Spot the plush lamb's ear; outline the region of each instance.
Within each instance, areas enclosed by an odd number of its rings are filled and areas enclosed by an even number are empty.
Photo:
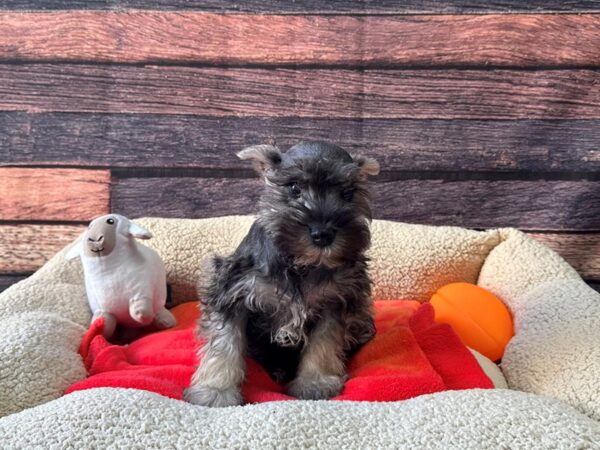
[[[65,258],[68,262],[69,261],[76,258],[81,256],[82,250],[82,246],[83,236],[80,236],[65,253]]]
[[[270,145],[256,145],[245,148],[236,154],[241,160],[252,160],[255,170],[262,176],[267,170],[272,169],[281,163],[282,155],[280,151],[277,147]]]
[[[128,231],[129,235],[139,239],[148,239],[152,238],[152,234],[149,231],[142,227],[132,222],[130,222]]]
[[[380,165],[375,159],[363,156],[359,156],[354,159],[356,163],[360,169],[361,174],[366,177],[369,176],[374,176],[379,174],[380,170]]]

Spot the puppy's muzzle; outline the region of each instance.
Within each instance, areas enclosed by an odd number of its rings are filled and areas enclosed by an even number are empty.
[[[334,230],[328,227],[322,226],[311,226],[309,229],[311,238],[314,245],[318,247],[326,247],[332,244],[335,238],[336,234]]]

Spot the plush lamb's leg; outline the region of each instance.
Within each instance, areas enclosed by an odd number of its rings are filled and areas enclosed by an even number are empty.
[[[154,319],[154,325],[159,329],[167,329],[172,327],[176,325],[176,320],[172,313],[165,308],[162,308],[156,315]]]
[[[116,326],[117,322],[115,317],[110,313],[98,310],[94,313],[92,318],[92,322],[102,317],[104,320],[103,336],[107,339],[111,338],[114,333]]]
[[[137,297],[129,300],[129,312],[131,317],[142,325],[148,325],[152,322],[154,317],[152,303],[152,299],[149,297]]]
[[[246,322],[245,314],[240,313],[233,317],[225,317],[223,313],[205,311],[202,317],[200,326],[202,338],[207,339],[199,351],[200,364],[192,378],[190,386],[184,393],[185,400],[191,403],[204,406],[222,407],[238,405],[242,403],[240,388],[245,376],[245,364],[244,357],[246,346],[246,336],[245,332]]]
[[[307,343],[302,353],[297,375],[295,379],[287,386],[287,393],[300,399],[326,399],[336,395],[341,391],[345,380],[345,365],[343,357],[345,329],[339,321],[327,316],[322,318],[309,335]]]

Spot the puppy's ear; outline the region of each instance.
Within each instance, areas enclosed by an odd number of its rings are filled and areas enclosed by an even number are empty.
[[[280,151],[277,147],[270,145],[256,145],[245,148],[236,154],[241,160],[252,160],[255,169],[259,175],[263,176],[267,170],[276,168],[282,162],[282,155]]]
[[[360,169],[361,175],[365,177],[378,175],[380,171],[380,165],[375,159],[367,157],[362,156],[358,156],[353,159]]]

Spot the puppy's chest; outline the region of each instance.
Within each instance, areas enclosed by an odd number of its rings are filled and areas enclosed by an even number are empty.
[[[340,297],[339,295],[340,291],[339,286],[333,282],[333,279],[328,281],[324,281],[318,284],[304,283],[301,287],[301,291],[303,299],[303,302],[308,310],[319,310],[328,307],[335,307],[340,301]]]
[[[256,282],[255,287],[255,304],[251,310],[255,312],[253,326],[262,329],[261,333],[269,334],[271,342],[284,347],[300,345],[306,338],[307,334],[325,310],[338,310],[343,304],[336,296],[336,289],[331,280],[320,280],[316,283],[312,280],[301,280],[298,284],[283,286],[276,284],[272,281],[263,279]]]
[[[294,304],[295,307],[302,307],[307,315],[317,314],[320,310],[333,306],[340,301],[340,292],[342,288],[333,277],[324,277],[298,276],[294,278],[288,278],[284,281],[279,280],[257,279],[255,286],[256,301],[258,305],[263,305],[270,309],[274,307],[278,309]]]

